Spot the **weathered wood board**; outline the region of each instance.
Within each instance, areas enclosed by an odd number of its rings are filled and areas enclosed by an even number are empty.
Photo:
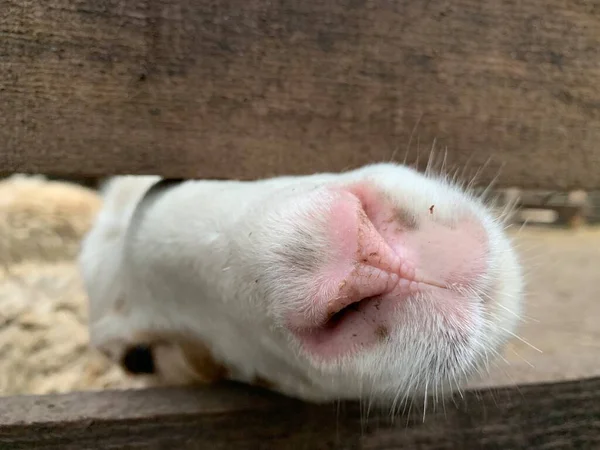
[[[499,185],[526,188],[591,189],[600,187],[600,8],[596,1],[532,0],[523,3],[507,0],[141,0],[0,0],[0,172],[18,171],[90,176],[120,173],[158,173],[176,177],[248,178],[350,168],[369,162],[404,158],[409,142],[413,161],[418,149],[424,162],[435,139],[438,150],[447,148],[449,164],[476,168],[492,158],[479,180],[485,185],[503,167]]]
[[[104,449],[241,449],[421,449],[600,449],[600,378],[579,381],[467,392],[463,399],[458,395],[443,408],[438,404],[434,412],[431,404],[423,422],[423,408],[415,405],[410,412],[391,421],[389,411],[371,410],[367,416],[365,407],[353,403],[319,406],[310,405],[240,386],[197,389],[164,389],[120,392],[82,393],[55,396],[2,398],[0,405],[0,449],[38,448],[63,450]]]

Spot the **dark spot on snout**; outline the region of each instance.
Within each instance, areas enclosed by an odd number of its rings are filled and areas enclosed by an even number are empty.
[[[121,364],[126,371],[132,374],[138,375],[143,374],[154,374],[156,370],[152,348],[149,346],[140,344],[129,348],[125,353],[121,361]]]
[[[408,211],[402,208],[398,208],[395,213],[395,220],[399,222],[405,229],[411,230],[415,230],[419,227],[415,216]]]
[[[385,339],[389,336],[389,332],[388,328],[382,325],[380,325],[376,328],[375,332],[377,336],[380,340],[384,340]]]

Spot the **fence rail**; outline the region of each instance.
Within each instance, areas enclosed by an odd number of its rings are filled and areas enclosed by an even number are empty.
[[[293,0],[48,0],[43,2],[0,0],[0,143],[0,171],[92,176],[119,173],[159,173],[175,177],[255,178],[283,173],[293,174],[342,169],[374,161],[402,160],[410,142],[412,160],[418,152],[424,161],[435,139],[439,152],[447,148],[449,165],[477,167],[492,159],[479,178],[484,185],[502,169],[500,185],[561,190],[600,188],[600,87],[597,82],[600,41],[600,10],[587,1],[531,0],[525,4],[494,0],[307,0],[300,2]]]
[[[346,403],[331,405],[310,405],[258,390],[232,384],[214,388],[184,389],[158,389],[3,398],[0,413],[0,449],[34,448],[71,450],[119,448],[124,449],[279,449],[423,449],[600,449],[600,377],[578,381],[470,391],[447,402],[444,409],[439,403],[435,409],[431,405],[423,421],[423,407],[414,404],[409,414],[390,419],[389,411],[372,409],[367,416],[365,405]]]

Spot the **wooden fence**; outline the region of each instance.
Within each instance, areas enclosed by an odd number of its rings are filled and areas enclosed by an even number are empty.
[[[350,403],[327,406],[315,406],[234,385],[202,389],[158,389],[147,391],[106,392],[35,397],[18,397],[3,399],[0,417],[0,448],[31,448],[65,450],[96,449],[214,449],[221,450],[256,449],[322,450],[329,449],[466,449],[600,449],[600,379],[579,381],[472,392],[448,402],[445,408],[429,411],[423,422],[423,411],[416,407],[409,414],[390,419],[389,411],[365,413],[366,408]]]
[[[499,174],[498,185],[528,189],[587,190],[600,189],[600,8],[596,1],[530,0],[526,2],[499,0],[0,0],[0,171],[91,177],[124,173],[153,173],[177,177],[248,178],[350,168],[368,162],[404,158],[408,148],[425,160],[435,140],[437,149],[447,149],[449,165],[476,169],[487,163],[477,179],[484,186]],[[600,379],[470,392],[454,406],[429,414],[424,423],[418,411],[390,422],[384,413],[361,418],[360,405],[313,406],[244,388],[230,386],[213,389],[86,393],[36,397],[15,397],[0,399],[0,448],[84,449],[88,448],[339,449],[516,449],[600,448]]]

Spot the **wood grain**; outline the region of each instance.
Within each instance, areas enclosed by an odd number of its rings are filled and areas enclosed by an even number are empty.
[[[411,160],[419,153],[424,162],[435,139],[437,149],[447,148],[451,165],[476,168],[492,158],[479,180],[484,185],[503,167],[499,185],[516,185],[523,188],[591,189],[600,187],[600,4],[592,0],[455,0],[73,0],[0,0],[0,173],[19,171],[91,176],[120,173],[158,173],[173,177],[249,178],[350,168],[369,162],[404,158],[410,142]]]
[[[0,449],[23,449],[36,448],[68,450],[99,449],[281,449],[446,449],[600,449],[600,378],[586,380],[467,392],[462,399],[459,395],[443,409],[439,403],[434,412],[431,404],[424,421],[422,408],[414,406],[409,414],[390,419],[389,411],[371,410],[367,418],[364,407],[353,403],[317,406],[306,404],[242,386],[226,385],[217,388],[183,389],[161,389],[141,391],[112,391],[36,397],[10,397],[2,399],[0,414]]]

